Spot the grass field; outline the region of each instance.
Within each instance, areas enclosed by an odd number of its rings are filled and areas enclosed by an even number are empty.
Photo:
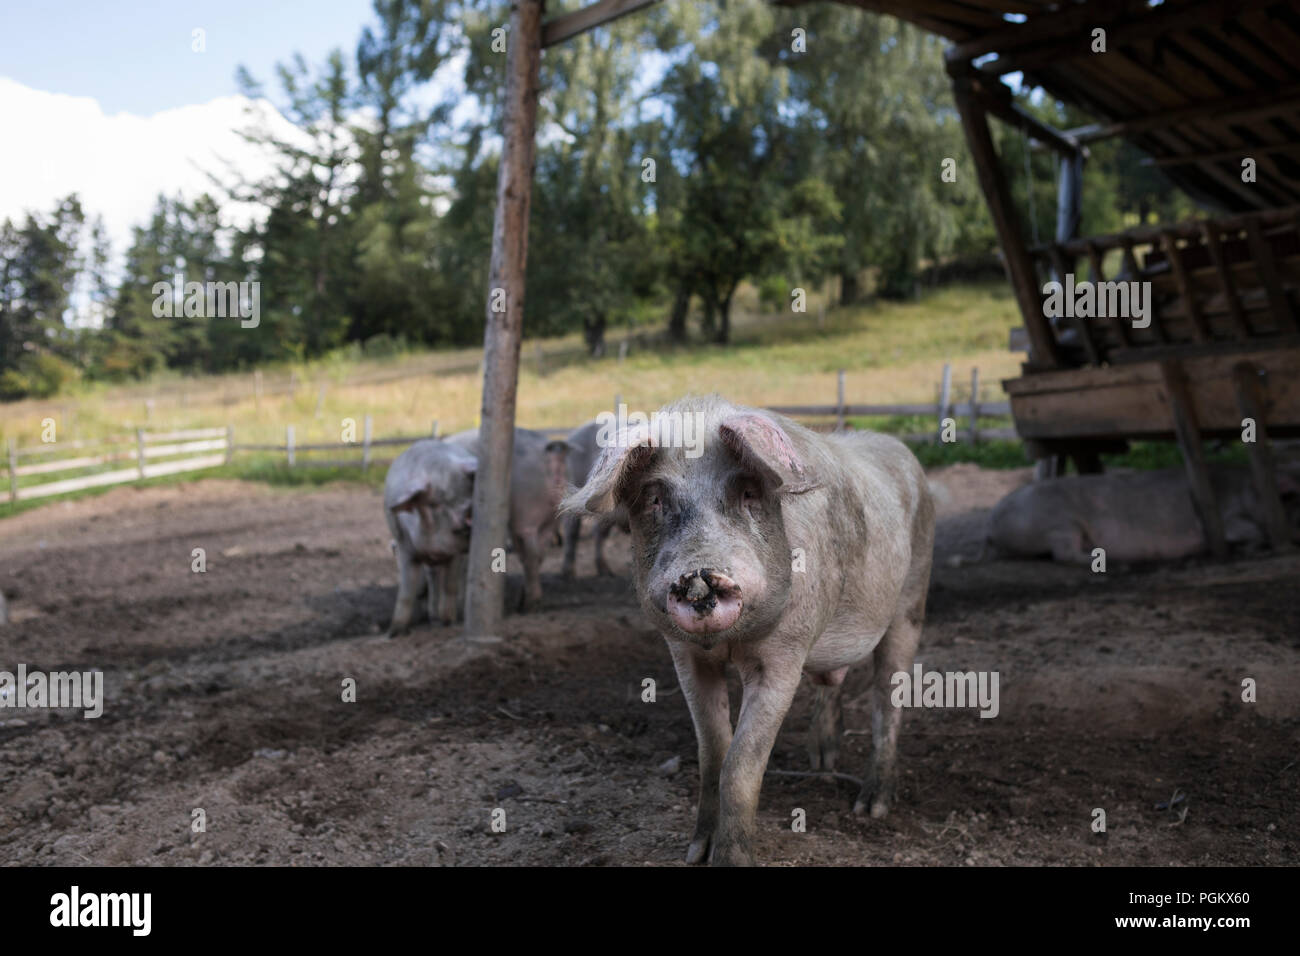
[[[620,362],[615,337],[608,357],[582,360],[539,374],[534,341],[523,344],[517,421],[529,427],[575,426],[612,407],[616,394],[633,409],[649,411],[682,394],[718,392],[740,403],[759,405],[834,404],[837,370],[845,369],[847,402],[861,404],[936,402],[943,363],[952,362],[955,398],[966,400],[972,367],[980,369],[981,401],[1002,401],[1001,379],[1017,376],[1023,356],[1007,350],[1008,330],[1020,320],[1009,288],[1000,284],[950,287],[909,303],[875,303],[821,312],[815,302],[806,314],[762,315],[750,289],[738,294],[733,345],[633,350]],[[294,394],[267,392],[256,400],[248,373],[179,382],[174,378],[119,387],[93,386],[53,400],[0,404],[0,436],[26,448],[39,443],[44,420],[53,418],[60,443],[130,435],[138,426],[152,431],[233,426],[236,444],[284,444],[287,425],[294,425],[297,445],[341,442],[343,422],[372,416],[374,437],[429,434],[435,419],[442,434],[477,425],[481,378],[477,371],[435,371],[436,367],[476,361],[478,351],[461,352],[408,354],[383,360],[339,359],[267,372],[267,379],[295,377]],[[284,485],[317,484],[333,480],[381,482],[385,469],[287,468],[283,454],[238,452],[231,464],[198,475],[245,478]],[[1019,442],[993,441],[974,445],[961,443],[917,448],[927,466],[972,460],[988,467],[1018,467],[1027,463]],[[1173,446],[1138,447],[1111,463],[1156,467],[1178,462]],[[921,432],[935,426],[931,418],[854,419],[853,425],[898,433]],[[0,507],[0,516],[40,505],[38,500]],[[545,343],[547,348],[576,344],[577,337]],[[401,448],[380,448],[375,457],[392,458]],[[379,377],[391,380],[367,384],[351,380]],[[153,479],[151,483],[191,479],[184,476]],[[1010,421],[982,423],[1003,428]],[[349,457],[334,451],[325,458]],[[34,475],[20,484],[40,482]]]

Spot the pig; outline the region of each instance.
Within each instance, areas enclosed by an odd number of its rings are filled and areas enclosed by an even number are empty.
[[[477,469],[477,458],[461,447],[435,438],[416,441],[392,463],[385,479],[384,508],[399,572],[398,594],[388,634],[395,637],[408,630],[420,586],[421,568],[428,591],[429,619],[450,623],[455,619],[464,564],[463,555],[468,551],[471,520],[473,479]]]
[[[1178,559],[1202,553],[1208,549],[1183,468],[1145,472],[1077,475],[1035,482],[1013,491],[996,505],[990,515],[986,549],[1024,557],[1048,555],[1059,562],[1091,566],[1094,548],[1103,548],[1108,561],[1141,562]],[[1258,497],[1248,470],[1226,466],[1210,466],[1208,470],[1228,543],[1238,545],[1262,542],[1265,537]],[[1280,468],[1277,473],[1278,488],[1288,500],[1300,489],[1292,475]]]
[[[586,483],[588,476],[600,450],[597,441],[602,427],[600,422],[592,421],[574,430],[566,439],[570,449],[567,460],[568,481],[574,486],[580,487]],[[576,552],[583,518],[578,514],[569,514],[564,520],[563,543],[564,549],[562,573],[565,578],[575,577]],[[608,576],[613,574],[603,554],[604,541],[614,525],[620,523],[618,516],[606,516],[597,522],[593,534],[597,575]]]
[[[520,604],[522,610],[539,604],[543,597],[540,575],[543,545],[555,531],[558,506],[568,488],[567,459],[570,448],[565,440],[549,440],[542,433],[516,427],[513,448],[509,512],[509,526],[512,544],[522,561],[525,573],[525,588]],[[479,431],[472,429],[450,436],[447,441],[478,457]]]
[[[697,733],[700,791],[695,827],[686,852],[687,863],[751,864],[759,791],[770,753],[803,673],[817,687],[811,752],[814,769],[833,770],[842,731],[840,693],[847,670],[860,663],[873,667],[873,751],[853,810],[885,817],[897,791],[896,749],[902,711],[889,705],[891,675],[910,669],[922,630],[933,549],[934,508],[922,468],[905,445],[891,437],[864,431],[822,436],[770,412],[736,405],[716,396],[684,398],[665,407],[647,423],[630,424],[601,452],[584,486],[566,497],[563,511],[602,515],[622,506],[630,519],[633,583],[644,613],[665,639]],[[733,731],[725,669],[729,661],[737,667],[744,690],[738,720]]]

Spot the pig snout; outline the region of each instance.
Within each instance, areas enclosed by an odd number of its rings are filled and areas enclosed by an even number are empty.
[[[706,568],[684,574],[668,589],[667,612],[675,624],[685,632],[697,634],[709,634],[723,631],[731,627],[739,617],[743,604],[741,588],[732,578],[717,570]]]

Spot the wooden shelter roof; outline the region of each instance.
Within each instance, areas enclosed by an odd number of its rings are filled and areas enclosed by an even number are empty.
[[[1021,71],[1027,82],[1098,117],[1101,123],[1075,133],[1080,142],[1120,134],[1134,143],[1194,198],[1233,213],[1300,204],[1300,0],[1098,0],[836,0],[846,5],[895,16],[950,39],[950,69],[971,71],[985,90],[997,90],[999,77]],[[1242,160],[1249,156],[1257,161],[1257,182],[1242,183]],[[1106,53],[1092,53],[1093,29],[1106,29]],[[800,6],[816,0],[776,0],[782,6]]]

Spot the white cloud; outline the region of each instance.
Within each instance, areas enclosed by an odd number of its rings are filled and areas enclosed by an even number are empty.
[[[248,108],[260,109],[266,126],[277,136],[299,142],[303,136],[267,102],[234,95],[141,117],[126,113],[106,116],[94,98],[43,92],[0,76],[0,138],[6,143],[0,153],[0,218],[20,219],[28,210],[49,212],[56,200],[76,191],[88,216],[102,215],[111,240],[115,263],[120,262],[131,240],[131,227],[146,223],[159,193],[191,199],[214,189],[206,173],[230,179],[227,161],[247,179],[259,179],[275,169],[269,152],[240,138],[236,132],[253,124]],[[223,205],[223,222],[244,225],[260,212],[256,207]]]

